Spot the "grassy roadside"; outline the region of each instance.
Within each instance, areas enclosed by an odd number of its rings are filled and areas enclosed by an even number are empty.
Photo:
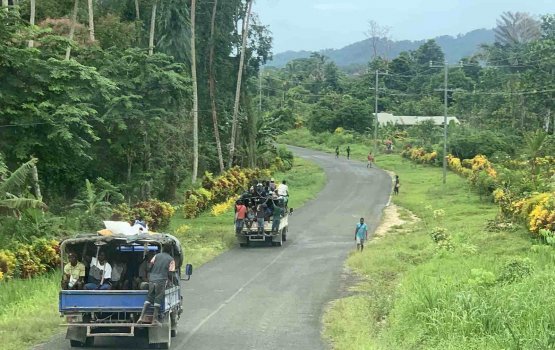
[[[62,330],[58,325],[61,321],[58,311],[59,272],[56,272],[29,280],[17,280],[0,283],[0,346],[0,350],[21,350],[48,339],[54,334]],[[197,267],[205,263],[224,251],[236,245],[233,229],[233,213],[231,209],[217,218],[206,212],[198,218],[191,220],[183,219],[180,213],[176,213],[171,225],[170,232],[174,232],[181,227],[181,233],[177,233],[184,247],[187,262]],[[316,195],[325,183],[325,176],[322,169],[312,162],[296,158],[293,168],[288,172],[274,174],[276,180],[287,179],[292,195],[290,206],[296,208],[301,206]],[[184,230],[182,225],[187,225],[190,229]]]
[[[410,210],[423,220],[393,229],[386,237],[372,242],[364,253],[352,253],[346,264],[363,278],[363,282],[354,287],[352,296],[335,301],[324,317],[324,334],[337,349],[553,349],[555,342],[555,315],[545,307],[555,304],[555,273],[552,268],[555,258],[552,248],[535,244],[523,228],[506,229],[487,224],[497,215],[497,206],[483,201],[469,189],[464,179],[450,173],[445,188],[441,184],[441,170],[437,168],[417,166],[396,155],[381,155],[379,165],[400,175],[401,183],[401,194],[393,199],[395,203]],[[432,240],[430,233],[437,227],[444,227],[451,239],[441,241],[442,248]]]

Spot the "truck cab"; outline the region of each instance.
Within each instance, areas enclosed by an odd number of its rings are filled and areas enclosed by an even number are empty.
[[[188,264],[183,266],[183,253],[178,239],[171,235],[158,233],[144,233],[132,236],[124,235],[112,235],[88,234],[65,240],[61,243],[62,271],[67,263],[65,256],[70,253],[79,257],[78,261],[85,266],[85,282],[90,279],[92,261],[101,254],[106,257],[106,264],[114,264],[109,269],[115,271],[115,267],[125,267],[119,269],[118,284],[108,279],[103,288],[92,288],[89,284],[85,290],[75,284],[61,284],[67,289],[62,289],[59,294],[59,312],[66,322],[62,325],[67,326],[66,338],[70,341],[72,347],[92,346],[97,337],[134,337],[142,334],[147,336],[150,347],[168,349],[171,345],[171,338],[177,334],[177,324],[182,312],[182,298],[180,284],[182,280],[188,280],[192,273],[192,266]],[[164,299],[160,309],[159,326],[148,323],[137,323],[139,317],[148,293],[148,263],[155,254],[162,251],[162,246],[170,246],[175,263],[175,271],[166,283]],[[146,316],[152,320],[152,309]]]

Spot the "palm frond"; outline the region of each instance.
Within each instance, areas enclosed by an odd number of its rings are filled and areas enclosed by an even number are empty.
[[[0,200],[0,208],[4,208],[11,209],[19,211],[32,208],[41,209],[47,209],[46,204],[41,201],[36,199],[22,198],[12,196],[9,198]]]
[[[14,192],[18,189],[22,187],[30,174],[33,168],[36,164],[38,160],[35,157],[21,166],[16,170],[4,181],[0,185],[0,197],[4,197],[8,192]]]

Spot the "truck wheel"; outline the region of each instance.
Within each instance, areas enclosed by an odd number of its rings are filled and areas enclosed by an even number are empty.
[[[70,346],[73,347],[85,347],[86,345],[86,343],[80,341],[74,340],[70,340]]]
[[[284,242],[287,241],[287,228],[284,228],[282,232],[282,239]]]
[[[170,330],[171,337],[176,337],[177,333],[177,317],[175,313],[176,312],[172,312],[170,316],[171,324],[171,332]]]

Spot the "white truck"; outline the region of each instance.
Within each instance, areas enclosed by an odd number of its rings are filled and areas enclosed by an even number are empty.
[[[236,237],[241,247],[245,247],[249,245],[250,242],[266,242],[274,246],[282,246],[287,239],[289,216],[293,213],[293,209],[280,205],[283,211],[278,228],[279,229],[273,231],[272,226],[273,222],[271,214],[264,222],[264,226],[263,230],[259,230],[257,219],[250,208],[248,212],[252,213],[244,219],[243,227],[240,231],[236,231]]]

